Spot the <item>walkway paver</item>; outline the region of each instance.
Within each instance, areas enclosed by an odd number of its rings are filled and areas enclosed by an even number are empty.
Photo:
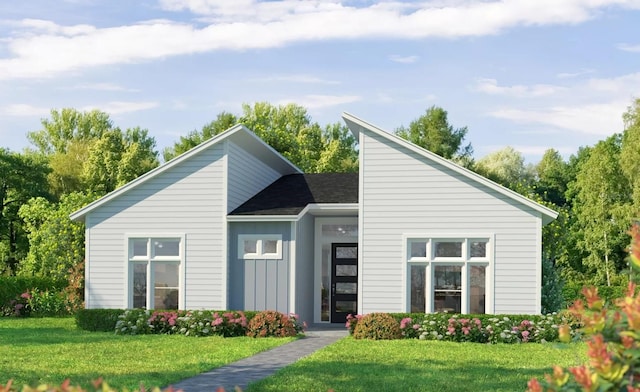
[[[343,329],[339,330],[333,329],[330,330],[306,331],[305,337],[224,366],[172,384],[175,389],[180,389],[186,392],[199,392],[208,391],[215,392],[220,386],[229,392],[233,391],[236,386],[245,389],[249,383],[268,377],[280,369],[291,364],[304,357],[344,337],[349,333]]]

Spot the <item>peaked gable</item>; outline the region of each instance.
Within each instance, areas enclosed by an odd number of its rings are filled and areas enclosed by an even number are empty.
[[[357,117],[345,112],[342,117],[345,122],[357,140],[361,132],[369,132],[382,137],[391,142],[404,147],[435,163],[443,166],[463,176],[469,180],[487,187],[503,195],[517,203],[534,210],[540,213],[542,217],[542,223],[547,224],[557,218],[558,213],[512,190],[507,188],[453,162],[397,136],[387,132]]]
[[[91,203],[70,215],[71,220],[81,220],[90,212],[98,208],[160,175],[165,172],[227,140],[232,141],[257,158],[263,161],[283,175],[301,173],[300,169],[293,164],[274,149],[263,141],[256,135],[243,125],[238,124],[221,133],[167,162],[150,171],[108,194]]]

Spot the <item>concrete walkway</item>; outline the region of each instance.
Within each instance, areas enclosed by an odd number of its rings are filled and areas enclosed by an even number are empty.
[[[348,335],[347,329],[343,325],[341,329],[331,328],[312,328],[305,333],[305,337],[230,364],[198,375],[173,384],[174,389],[180,389],[186,392],[199,392],[208,391],[215,392],[219,387],[223,387],[228,392],[233,392],[237,386],[244,390],[248,384],[270,376],[280,369],[287,366],[308,355]]]

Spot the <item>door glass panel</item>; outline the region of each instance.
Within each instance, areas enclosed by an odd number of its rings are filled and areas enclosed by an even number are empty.
[[[133,308],[147,308],[147,267],[146,263],[133,263]]]
[[[452,242],[446,241],[448,242],[436,241],[435,244],[435,257],[462,257],[462,242]]]
[[[336,301],[335,308],[336,306],[335,311],[337,312],[346,313],[350,313],[355,314],[357,311],[357,302],[355,301],[342,301],[338,300],[340,301]]]
[[[154,239],[153,242],[154,252],[154,256],[176,256],[176,257],[180,255],[179,250],[180,239]]]
[[[426,311],[425,290],[426,266],[422,265],[415,265],[411,267],[411,313],[421,313]]]
[[[346,265],[342,264],[344,265],[336,265],[336,276],[343,276],[356,277],[357,275],[357,265]]]
[[[154,291],[154,309],[178,309],[178,293],[179,265],[176,263],[154,263],[154,280],[155,284]]]
[[[434,311],[439,312],[450,312],[461,313],[461,266],[434,266],[433,284],[434,296]]]
[[[357,294],[357,283],[349,283],[340,282],[336,283],[336,294]]]
[[[486,266],[471,266],[469,271],[470,287],[469,309],[471,314],[484,314],[486,310],[485,309],[486,275]]]
[[[341,246],[337,246],[335,251],[336,253],[336,258],[339,259],[350,259],[357,258],[357,247],[353,246],[345,247]]]
[[[321,291],[321,321],[330,321],[330,299],[329,295],[330,287],[331,252],[331,248],[329,244],[322,244],[322,261],[321,268],[322,272]]]

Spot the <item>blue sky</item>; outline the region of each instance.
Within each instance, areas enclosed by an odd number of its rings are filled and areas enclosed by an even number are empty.
[[[555,148],[567,157],[583,145],[590,145],[624,128],[621,116],[634,97],[640,97],[640,0],[436,0],[432,1],[300,0],[107,0],[5,0],[0,3],[0,145],[17,151],[29,146],[25,133],[36,130],[52,108],[100,109],[110,114],[114,124],[122,128],[138,126],[148,129],[156,139],[160,150],[190,131],[199,129],[222,111],[241,113],[241,104],[265,100],[275,104],[293,102],[306,107],[314,120],[324,124],[340,121],[343,110],[390,131],[420,116],[431,104],[445,108],[454,127],[468,126],[467,140],[471,142],[478,158],[509,145],[522,152],[529,162],[535,163],[546,149]]]

